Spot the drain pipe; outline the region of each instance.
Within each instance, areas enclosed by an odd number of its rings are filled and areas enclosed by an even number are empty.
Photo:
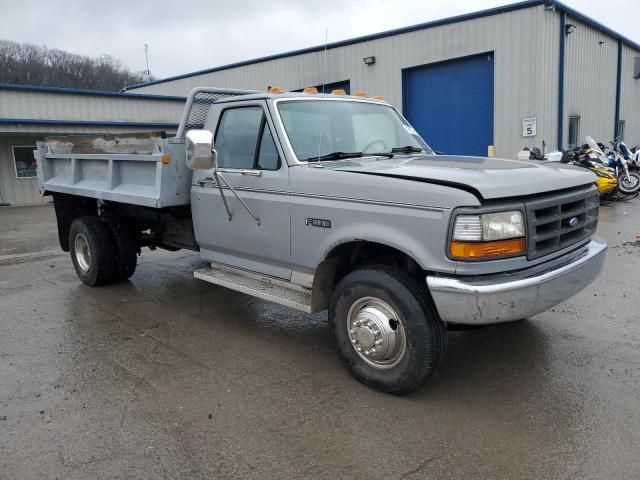
[[[564,95],[565,73],[565,49],[566,31],[567,17],[566,12],[562,11],[561,13],[560,28],[559,63],[559,75],[558,79],[559,83],[558,98],[558,121],[557,144],[557,149],[561,151],[563,150],[564,136],[564,132],[563,128],[564,124]]]

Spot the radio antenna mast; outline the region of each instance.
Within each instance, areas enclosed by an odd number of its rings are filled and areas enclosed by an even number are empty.
[[[146,69],[144,72],[144,73],[147,77],[148,81],[152,80],[151,79],[151,73],[149,68],[148,51],[149,49],[148,44],[145,43],[144,46],[146,62]]]
[[[324,56],[323,76],[322,83],[322,93],[325,93],[326,73],[328,65],[327,62],[327,55],[328,33],[328,29],[326,29],[325,31],[325,35]]]

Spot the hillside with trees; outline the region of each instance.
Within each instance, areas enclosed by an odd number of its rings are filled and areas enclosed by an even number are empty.
[[[128,85],[144,82],[149,79],[144,72],[132,72],[117,59],[111,56],[104,54],[94,58],[47,47],[4,40],[0,40],[0,83],[6,83],[45,86],[117,91]]]

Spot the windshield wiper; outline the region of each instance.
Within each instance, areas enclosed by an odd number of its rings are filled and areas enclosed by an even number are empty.
[[[314,157],[310,157],[303,160],[304,161],[312,162],[316,162],[330,160],[337,160],[353,158],[358,158],[363,156],[363,152],[344,152],[338,151],[323,155]]]
[[[357,158],[373,156],[382,156],[390,158],[394,156],[392,152],[375,152],[371,153],[355,152],[345,152],[337,151],[339,152],[334,152],[324,155],[316,157],[310,157],[302,161],[315,162],[333,160],[339,160],[353,158]]]
[[[419,153],[423,151],[423,149],[415,146],[407,145],[408,146],[399,147],[395,147],[391,149],[391,153]]]

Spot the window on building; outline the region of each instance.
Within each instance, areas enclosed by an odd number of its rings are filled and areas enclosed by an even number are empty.
[[[616,138],[618,138],[623,141],[624,141],[625,127],[625,123],[627,123],[623,120],[619,120],[617,125],[616,132]]]
[[[37,177],[36,166],[36,161],[33,153],[37,146],[13,146],[12,149],[17,178],[22,179]]]
[[[568,132],[569,136],[568,141],[568,148],[572,149],[576,148],[579,144],[579,124],[580,116],[569,116],[569,125]]]

